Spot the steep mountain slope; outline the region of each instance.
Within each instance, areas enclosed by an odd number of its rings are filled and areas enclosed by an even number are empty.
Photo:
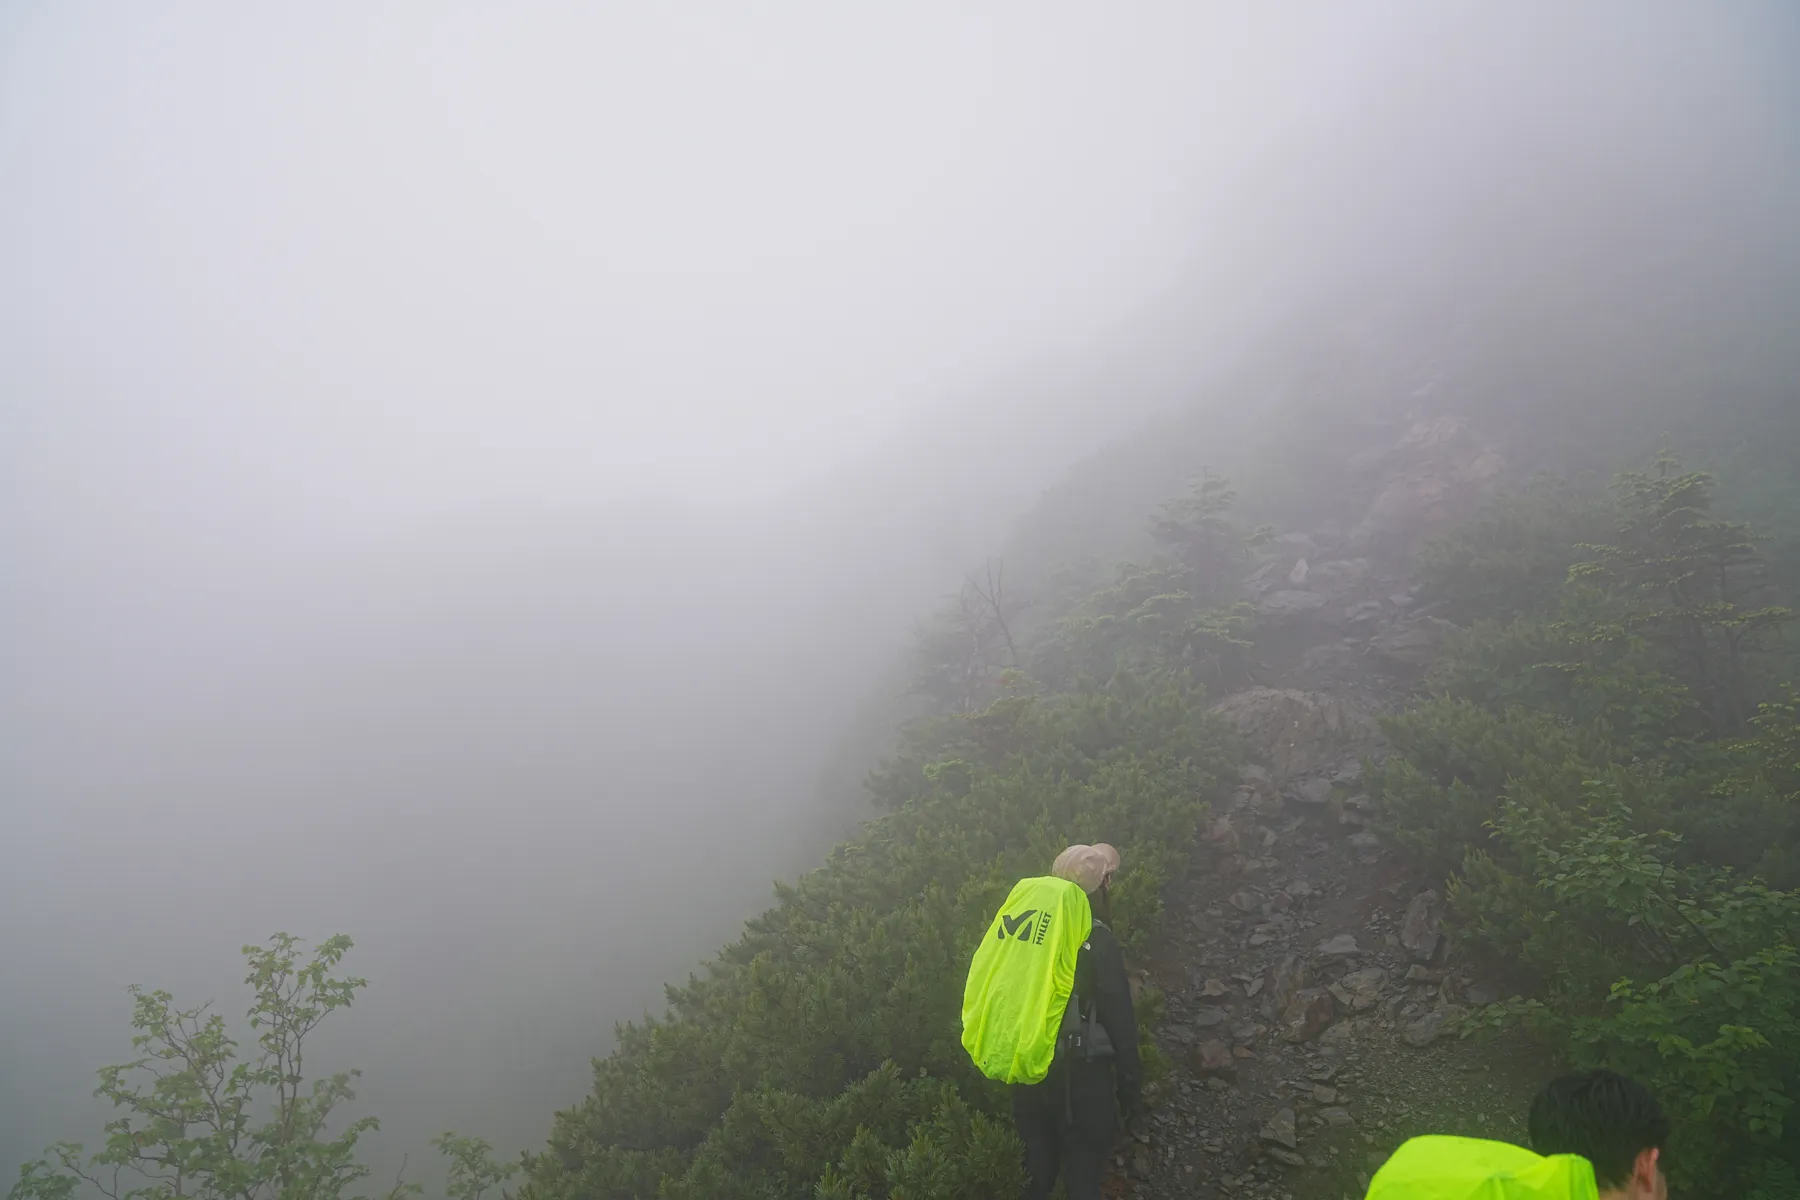
[[[1142,983],[1160,994],[1161,1021],[1153,1035],[1169,1069],[1153,1092],[1150,1114],[1118,1149],[1114,1194],[1165,1197],[1358,1194],[1384,1153],[1406,1137],[1430,1131],[1521,1138],[1524,1107],[1553,1064],[1551,1053],[1520,1038],[1472,1045],[1453,1036],[1467,1004],[1495,997],[1494,982],[1463,956],[1447,956],[1441,880],[1398,853],[1370,827],[1376,814],[1362,782],[1364,760],[1389,753],[1375,718],[1402,706],[1450,628],[1419,605],[1399,554],[1383,568],[1367,557],[1339,558],[1337,537],[1291,534],[1267,550],[1249,577],[1249,593],[1281,630],[1259,639],[1262,684],[1229,694],[1215,706],[1235,724],[1250,757],[1235,788],[1217,801],[1201,845],[1166,899],[1167,917],[1142,959]],[[1376,500],[1353,527],[1375,528],[1401,514],[1395,496],[1434,498],[1454,511],[1481,496],[1480,481],[1456,484],[1489,455],[1466,425],[1447,438],[1444,418],[1412,430],[1392,449]],[[1410,513],[1427,527],[1435,523],[1430,506]]]
[[[789,891],[689,987],[672,991],[670,1017],[626,1031],[619,1053],[598,1065],[594,1096],[564,1116],[533,1174],[535,1196],[724,1195],[818,1186],[830,1195],[885,1195],[929,1159],[944,1164],[946,1186],[993,1186],[1004,1173],[990,1129],[964,1110],[994,1112],[997,1099],[948,1045],[961,934],[985,915],[1002,878],[1032,870],[1061,840],[1110,836],[1147,869],[1128,875],[1121,919],[1148,962],[1174,962],[1177,941],[1150,952],[1145,938],[1221,907],[1212,886],[1168,894],[1177,920],[1163,914],[1163,881],[1191,872],[1208,776],[1170,777],[1147,765],[1179,752],[1216,765],[1234,742],[1198,709],[1249,685],[1325,690],[1366,720],[1404,703],[1452,627],[1416,605],[1406,573],[1418,550],[1542,468],[1584,469],[1642,452],[1672,427],[1715,456],[1760,463],[1777,480],[1776,452],[1745,444],[1739,432],[1758,418],[1791,437],[1780,367],[1793,348],[1754,336],[1754,384],[1697,413],[1680,402],[1696,377],[1725,391],[1727,378],[1700,365],[1702,335],[1641,314],[1613,330],[1554,333],[1506,297],[1465,311],[1506,318],[1476,339],[1454,312],[1414,302],[1355,307],[1244,360],[1194,405],[1099,453],[1043,498],[1003,549],[1007,593],[983,616],[978,576],[927,627],[910,666],[890,672],[836,778],[881,755],[895,720],[927,712],[870,783],[879,806],[894,810]],[[1360,936],[1410,898],[1382,890],[1427,880],[1369,852],[1346,857],[1351,827],[1266,819],[1237,835],[1267,840],[1291,880],[1317,855],[1337,873],[1325,905],[1307,917]],[[1148,511],[1204,469],[1233,473],[1241,485],[1240,513],[1294,531],[1260,544],[1206,487],[1170,505],[1146,533]],[[1349,1025],[1355,1037],[1424,1015],[1397,955],[1359,944],[1359,964],[1390,972],[1377,1026]],[[1689,369],[1677,385],[1641,387],[1657,370],[1625,352],[1660,330]],[[1267,964],[1252,929],[1225,967],[1255,977]],[[1155,1144],[1151,1170],[1186,1170],[1178,1145]],[[910,699],[897,695],[909,677],[963,682]],[[1164,704],[1200,743],[1168,742]],[[1120,794],[1100,777],[1123,765],[1137,782]],[[1483,982],[1432,980],[1440,1000]],[[1180,974],[1161,983],[1178,1006],[1191,999]],[[1342,770],[1360,745],[1345,744],[1329,767]],[[875,978],[915,980],[899,994]],[[1251,906],[1279,905],[1272,888]]]
[[[1782,1196],[1793,1186],[1796,1143],[1768,1115],[1789,1105],[1799,1053],[1790,995],[1800,896],[1762,885],[1792,886],[1796,644],[1777,581],[1738,527],[1713,515],[1711,480],[1668,463],[1621,478],[1615,502],[1566,488],[1491,507],[1424,558],[1340,559],[1333,534],[1289,535],[1267,549],[1246,583],[1287,636],[1258,638],[1268,682],[1222,700],[1252,758],[1175,889],[1142,979],[1164,995],[1157,1041],[1170,1065],[1151,1115],[1118,1150],[1115,1195],[1352,1196],[1400,1140],[1426,1131],[1519,1139],[1529,1096],[1560,1063],[1607,1064],[1649,1080],[1676,1116],[1674,1175],[1692,1194]],[[1714,645],[1735,644],[1747,667],[1739,682],[1658,649],[1667,582],[1642,601],[1581,560],[1619,572],[1664,572],[1685,553],[1711,563],[1712,592],[1684,620],[1715,623]],[[1462,473],[1454,458],[1394,474],[1356,528],[1367,528],[1390,494]],[[1716,697],[1737,685],[1764,699],[1760,715],[1742,725]]]

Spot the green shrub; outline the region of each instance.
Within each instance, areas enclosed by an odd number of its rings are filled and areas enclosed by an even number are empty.
[[[1234,738],[1205,709],[1205,684],[1242,672],[1252,632],[1246,610],[1221,605],[1256,539],[1229,521],[1230,488],[1210,477],[1164,508],[1150,530],[1165,557],[1120,568],[1117,584],[1092,595],[1029,647],[1016,644],[997,566],[920,632],[914,688],[935,710],[904,729],[895,753],[868,776],[868,791],[882,815],[818,869],[777,890],[777,901],[686,985],[668,988],[668,1014],[620,1028],[615,1053],[596,1063],[593,1094],[557,1116],[549,1150],[531,1162],[526,1200],[596,1200],[614,1197],[984,1197],[1017,1192],[1021,1157],[1003,1109],[1005,1092],[975,1073],[960,1045],[960,998],[971,948],[1016,879],[1042,872],[1070,841],[1113,841],[1126,863],[1113,886],[1113,928],[1127,948],[1142,946],[1160,916],[1163,888],[1192,854],[1208,795],[1233,765]],[[1139,1001],[1153,1018],[1157,996]]]
[[[1194,845],[1207,794],[1230,767],[1229,739],[1192,687],[1121,674],[1107,684],[1059,694],[1036,691],[1022,678],[983,711],[918,727],[880,779],[894,809],[796,883],[697,979],[671,991],[668,1018],[624,1027],[615,1054],[597,1063],[593,1095],[557,1118],[550,1152],[535,1160],[526,1193],[538,1197],[835,1195],[981,1196],[1005,1193],[1019,1162],[999,1091],[973,1072],[960,1045],[959,1008],[969,949],[1014,881],[1043,870],[1069,840],[1114,840],[1126,857],[1115,895],[1115,927],[1126,944],[1140,943],[1157,920],[1163,886]]]
[[[1676,1120],[1670,1173],[1687,1195],[1791,1195],[1800,1140],[1788,1113],[1800,1088],[1800,894],[1781,889],[1800,875],[1800,717],[1791,694],[1771,694],[1786,661],[1780,635],[1789,621],[1748,528],[1713,515],[1713,480],[1663,457],[1653,472],[1626,472],[1616,486],[1610,534],[1579,547],[1563,584],[1547,588],[1549,564],[1568,556],[1548,510],[1512,502],[1434,549],[1420,569],[1444,602],[1488,618],[1450,641],[1430,681],[1434,695],[1385,725],[1396,754],[1369,775],[1391,837],[1435,866],[1456,868],[1448,893],[1463,942],[1508,960],[1536,992],[1475,1015],[1476,1028],[1522,1021],[1557,1041],[1573,1060],[1623,1069],[1651,1083]]]
[[[1467,700],[1440,698],[1421,703],[1399,715],[1382,719],[1382,727],[1395,753],[1371,770],[1365,782],[1382,810],[1382,829],[1394,842],[1440,870],[1453,869],[1470,849],[1486,846],[1492,837],[1489,825],[1508,786],[1523,775],[1533,778],[1537,787],[1580,786],[1593,745],[1565,721],[1521,709],[1491,710]]]
[[[1609,529],[1609,514],[1597,490],[1547,476],[1539,476],[1517,494],[1498,497],[1484,514],[1423,547],[1413,567],[1422,603],[1443,605],[1444,615],[1459,623],[1536,613],[1555,606],[1570,567],[1583,558],[1582,545],[1603,540]]]

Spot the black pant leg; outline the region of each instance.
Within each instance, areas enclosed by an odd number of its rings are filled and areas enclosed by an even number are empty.
[[[1069,1111],[1070,1121],[1062,1127],[1061,1164],[1068,1200],[1099,1200],[1101,1179],[1119,1129],[1112,1067],[1105,1061],[1075,1063],[1070,1080]]]
[[[1026,1200],[1048,1200],[1056,1180],[1060,1163],[1061,1122],[1060,1087],[1051,1095],[1050,1081],[1038,1084],[1013,1086],[1011,1099],[1016,1132],[1024,1147],[1024,1164],[1028,1181],[1024,1194]]]
[[[1100,1200],[1100,1187],[1104,1172],[1108,1149],[1079,1138],[1072,1138],[1065,1148],[1062,1164],[1062,1172],[1068,1200]]]

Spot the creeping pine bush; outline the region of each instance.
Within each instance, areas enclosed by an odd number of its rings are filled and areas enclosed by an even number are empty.
[[[697,977],[669,990],[667,1014],[619,1028],[615,1053],[596,1063],[593,1093],[557,1118],[548,1151],[534,1158],[523,1194],[531,1200],[673,1197],[983,1198],[1017,1193],[1021,1160],[1000,1087],[976,1074],[960,1044],[960,998],[972,947],[1016,880],[1043,872],[1070,841],[1112,841],[1125,859],[1113,892],[1114,929],[1127,947],[1140,946],[1157,921],[1164,884],[1192,852],[1208,796],[1231,766],[1233,738],[1205,709],[1205,687],[1244,669],[1253,630],[1228,594],[1260,533],[1242,531],[1229,520],[1230,488],[1204,477],[1188,496],[1163,507],[1149,530],[1161,553],[1153,562],[1120,566],[1116,583],[1070,605],[1022,652],[1011,623],[1020,606],[1003,592],[998,570],[966,588],[923,628],[913,662],[915,691],[936,711],[906,728],[896,751],[867,780],[879,817],[816,870],[777,890],[777,900]],[[1140,1002],[1151,1012],[1159,999],[1147,989]]]
[[[557,1119],[550,1150],[535,1160],[526,1192],[535,1197],[993,1196],[1016,1188],[1019,1158],[1000,1089],[974,1073],[960,1044],[959,1004],[970,948],[1015,880],[1042,871],[1069,840],[1114,840],[1126,858],[1115,899],[1116,927],[1128,943],[1146,936],[1168,872],[1193,846],[1207,793],[1229,766],[1226,734],[1202,712],[1194,689],[1122,675],[1105,684],[1056,695],[1014,690],[973,716],[946,718],[918,732],[875,783],[890,811],[795,884],[699,977],[669,991],[668,1016],[621,1028],[616,1053],[597,1063],[593,1094]]]
[[[1493,611],[1452,643],[1431,678],[1432,693],[1386,725],[1396,753],[1368,776],[1394,839],[1429,863],[1455,871],[1449,894],[1464,942],[1511,961],[1532,992],[1474,1015],[1473,1028],[1522,1022],[1557,1042],[1576,1062],[1622,1069],[1650,1083],[1676,1120],[1669,1169],[1684,1195],[1793,1196],[1800,1137],[1791,1110],[1800,1088],[1800,893],[1783,889],[1800,877],[1800,726],[1792,692],[1779,687],[1790,613],[1779,604],[1749,529],[1712,514],[1713,481],[1666,458],[1652,471],[1621,475],[1609,539],[1581,546],[1562,587],[1547,595],[1530,572],[1561,557],[1562,549],[1521,534],[1513,512],[1427,558],[1435,587],[1447,596],[1475,596],[1487,580],[1510,571],[1521,608]]]

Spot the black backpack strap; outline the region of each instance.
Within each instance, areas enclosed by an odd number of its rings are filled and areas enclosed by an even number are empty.
[[[1114,1056],[1115,1049],[1104,1026],[1099,1023],[1096,1002],[1083,994],[1079,971],[1058,1031],[1055,1053],[1056,1060],[1109,1058]],[[1082,950],[1091,951],[1091,943],[1084,943]]]

